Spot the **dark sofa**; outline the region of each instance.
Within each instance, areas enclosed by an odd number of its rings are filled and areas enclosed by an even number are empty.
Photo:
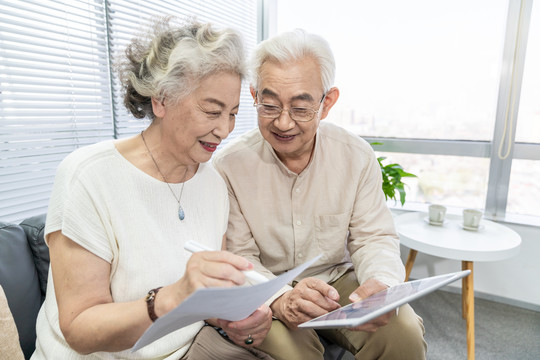
[[[35,325],[38,312],[45,297],[49,264],[49,252],[43,237],[45,221],[45,215],[39,215],[25,220],[19,224],[0,222],[0,284],[5,292],[9,307],[14,318],[18,333],[21,347],[26,359],[30,358],[35,348],[36,331]]]

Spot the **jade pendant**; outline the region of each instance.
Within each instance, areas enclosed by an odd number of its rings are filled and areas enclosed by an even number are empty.
[[[178,216],[180,220],[184,220],[185,216],[184,210],[183,209],[181,205],[179,205],[178,214]]]

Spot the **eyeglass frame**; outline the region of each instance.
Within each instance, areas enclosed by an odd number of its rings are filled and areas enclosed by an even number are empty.
[[[286,110],[292,120],[296,122],[311,122],[320,111],[321,110],[315,110],[311,108],[305,107],[293,107],[289,109],[285,109],[280,106],[272,104],[264,103],[257,103],[258,95],[258,90],[255,95],[253,106],[257,108],[257,112],[258,116],[265,118],[274,120],[280,117],[284,110]],[[291,109],[296,109],[309,110],[313,112],[311,119],[307,120],[298,120],[294,119],[291,113]],[[272,117],[264,116],[260,115],[258,110],[261,105],[267,106],[275,108],[280,109],[279,115]],[[326,96],[328,92],[324,92],[319,103],[319,108]]]

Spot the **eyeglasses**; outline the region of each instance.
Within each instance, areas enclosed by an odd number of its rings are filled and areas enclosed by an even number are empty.
[[[289,109],[284,109],[280,106],[263,103],[257,103],[257,99],[252,106],[256,107],[259,116],[263,118],[271,119],[275,119],[282,115],[282,111],[287,111],[291,119],[297,122],[308,122],[312,120],[319,111],[310,108],[300,107],[293,107]],[[326,92],[322,97],[319,103],[319,108],[326,95]],[[256,93],[255,100],[258,97]]]

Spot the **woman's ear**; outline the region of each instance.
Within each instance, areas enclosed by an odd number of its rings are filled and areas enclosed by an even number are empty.
[[[163,118],[166,112],[166,109],[164,104],[164,100],[160,100],[153,97],[151,99],[152,104],[152,108],[153,112],[156,117]]]
[[[322,119],[326,118],[330,110],[334,105],[337,101],[339,97],[339,89],[336,87],[332,87],[331,89],[327,91],[325,98],[323,101],[323,107],[320,119],[322,120]]]

